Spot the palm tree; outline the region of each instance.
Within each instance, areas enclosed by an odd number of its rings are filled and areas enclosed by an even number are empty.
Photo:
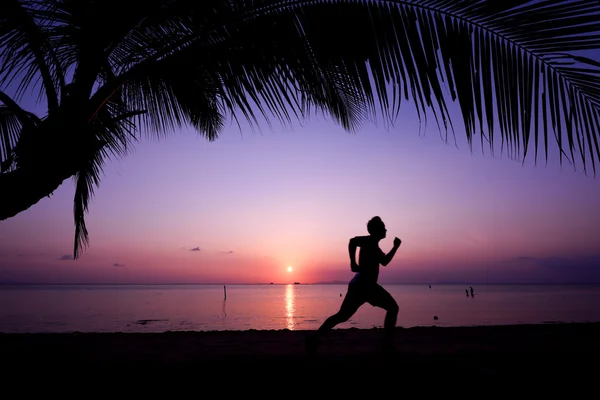
[[[543,146],[547,161],[549,139],[552,133],[561,155],[575,163],[575,152],[585,168],[591,163],[595,175],[599,155],[600,69],[598,63],[582,56],[582,51],[600,49],[600,1],[364,0],[207,0],[192,2],[177,0],[2,0],[0,10],[0,220],[11,218],[50,194],[67,178],[74,177],[75,259],[89,242],[84,217],[104,162],[112,156],[124,156],[141,133],[164,134],[189,124],[209,140],[217,138],[227,118],[286,122],[307,117],[316,112],[330,115],[349,132],[375,117],[394,122],[401,104],[409,99],[420,118],[433,115],[441,131],[453,130],[447,102],[458,101],[469,145],[476,134],[493,149],[498,140],[509,154],[524,158],[533,144],[537,161],[538,147]],[[36,88],[47,105],[47,114],[40,117],[18,106],[24,93]]]

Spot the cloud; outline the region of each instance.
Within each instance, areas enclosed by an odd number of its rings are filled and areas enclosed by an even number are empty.
[[[114,263],[113,266],[116,267],[123,267],[126,265],[124,264],[118,263]]]
[[[65,254],[67,255],[64,255],[58,258],[60,260],[73,260],[73,256],[71,255]]]
[[[190,249],[190,251],[197,251],[197,252],[201,251],[199,247],[195,247],[195,248]]]

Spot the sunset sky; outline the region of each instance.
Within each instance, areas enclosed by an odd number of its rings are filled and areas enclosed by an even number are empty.
[[[126,159],[109,160],[87,218],[91,245],[78,260],[71,259],[74,233],[72,210],[74,185],[69,179],[53,194],[25,212],[0,223],[0,281],[47,283],[242,283],[346,281],[352,277],[346,249],[349,237],[366,234],[366,221],[377,214],[386,222],[389,236],[380,243],[386,253],[397,235],[403,242],[395,258],[380,274],[380,281],[406,283],[454,281],[480,282],[578,282],[599,281],[600,181],[567,163],[561,168],[554,148],[547,167],[542,157],[536,166],[530,157],[524,165],[496,151],[494,156],[477,141],[471,154],[460,123],[456,123],[457,143],[443,141],[432,119],[420,132],[417,114],[407,106],[394,128],[367,124],[352,135],[321,116],[287,130],[277,125],[257,131],[231,124],[217,141],[210,143],[190,130],[183,130],[163,139],[143,139]]]
[[[561,167],[552,131],[549,161],[546,165],[541,145],[538,163],[534,164],[533,147],[525,162],[509,158],[497,142],[494,154],[477,139],[470,151],[457,105],[450,105],[457,141],[449,131],[447,142],[432,119],[421,125],[412,105],[405,102],[394,127],[367,122],[354,133],[349,133],[327,118],[314,116],[307,121],[295,121],[292,128],[262,124],[260,130],[230,122],[216,141],[210,143],[191,129],[182,129],[159,140],[140,131],[141,140],[125,158],[108,160],[86,218],[91,243],[78,260],[72,259],[74,234],[73,210],[74,182],[68,179],[50,198],[45,198],[26,211],[0,223],[0,282],[51,283],[273,283],[347,281],[352,278],[348,256],[348,239],[367,234],[366,221],[378,214],[387,225],[388,235],[379,245],[387,253],[397,235],[403,242],[393,261],[380,271],[380,282],[417,283],[461,282],[484,283],[600,282],[600,173],[595,178],[591,167],[586,176],[578,158],[576,169],[566,161]],[[45,104],[36,104],[36,93],[19,102],[26,109],[45,116]],[[600,61],[599,51],[577,53]]]

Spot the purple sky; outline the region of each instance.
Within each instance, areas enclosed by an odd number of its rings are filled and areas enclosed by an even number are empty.
[[[388,227],[388,236],[380,245],[387,253],[395,235],[404,241],[395,258],[380,274],[380,282],[438,282],[443,281],[492,282],[600,282],[600,212],[600,181],[565,163],[561,169],[554,149],[547,167],[542,158],[536,167],[530,157],[524,165],[497,152],[494,157],[477,142],[470,153],[459,119],[455,119],[458,147],[441,139],[433,120],[419,133],[418,115],[407,106],[392,129],[368,123],[355,134],[349,134],[331,122],[319,117],[285,130],[278,126],[257,132],[231,124],[213,144],[186,129],[161,140],[142,140],[128,157],[109,161],[86,220],[92,244],[77,261],[71,259],[74,229],[72,213],[73,183],[68,179],[51,198],[45,198],[29,210],[0,223],[0,281],[52,283],[151,283],[194,282],[237,283],[346,280],[351,279],[347,251],[349,237],[366,234],[366,221],[379,214]]]
[[[509,159],[498,147],[494,156],[476,142],[471,153],[466,141],[461,118],[454,106],[457,145],[443,141],[432,118],[425,129],[410,105],[405,105],[394,128],[366,124],[353,135],[324,118],[312,118],[287,130],[275,124],[272,130],[263,124],[261,132],[230,124],[217,141],[210,143],[190,130],[183,129],[161,140],[143,139],[125,159],[108,160],[87,219],[91,245],[77,261],[72,259],[74,228],[72,216],[74,185],[69,179],[52,195],[23,213],[0,223],[0,282],[71,283],[230,283],[347,281],[351,276],[347,251],[348,238],[366,234],[366,222],[375,215],[382,216],[389,234],[380,244],[387,253],[395,235],[404,241],[394,260],[380,272],[380,282],[427,283],[462,281],[478,283],[540,282],[600,282],[600,179],[566,163],[561,168],[554,142],[547,167],[542,156],[536,166],[531,153],[525,163]],[[33,106],[34,96],[21,103],[25,108],[43,116],[43,105]],[[597,51],[580,54],[599,59]]]

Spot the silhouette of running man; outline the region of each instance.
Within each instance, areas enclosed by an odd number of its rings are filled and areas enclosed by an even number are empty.
[[[349,242],[349,251],[351,270],[356,273],[348,285],[348,291],[338,312],[326,319],[314,335],[309,337],[306,344],[309,354],[317,350],[319,339],[337,325],[350,319],[364,303],[387,310],[384,322],[384,350],[393,350],[393,336],[396,325],[397,316],[399,309],[395,300],[382,286],[377,283],[379,272],[379,265],[387,266],[394,256],[401,243],[400,239],[396,237],[393,242],[393,247],[387,255],[379,247],[379,241],[386,237],[387,228],[379,216],[374,216],[367,224],[367,230],[370,236],[359,236],[351,238]],[[358,264],[356,260],[356,248],[360,248]]]

